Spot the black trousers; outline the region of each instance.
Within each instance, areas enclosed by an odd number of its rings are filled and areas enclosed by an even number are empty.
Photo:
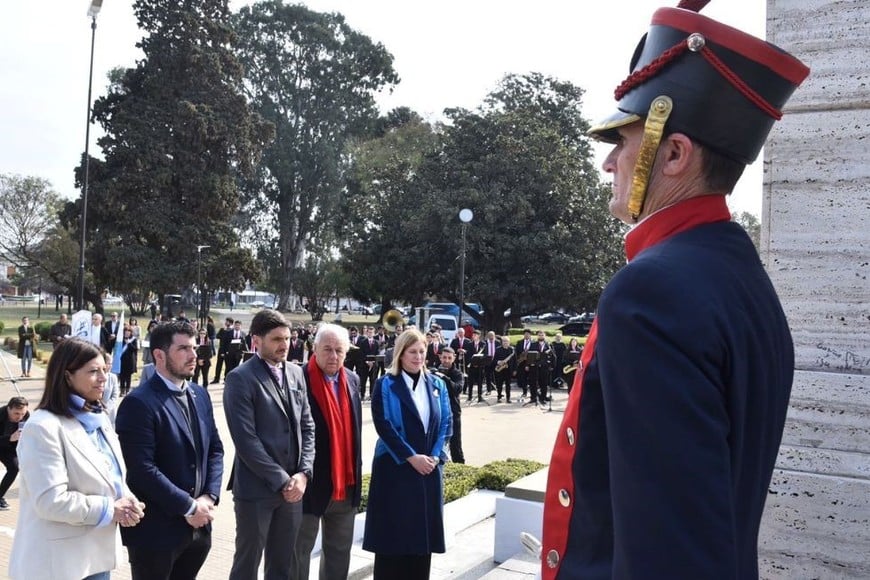
[[[209,383],[209,372],[211,364],[210,359],[203,359],[204,363],[201,365],[197,365],[193,377],[193,382],[202,386],[207,387]],[[202,382],[199,382],[200,373],[202,376]]]
[[[461,419],[461,411],[454,411],[452,415],[452,434],[449,441],[449,448],[452,461],[456,463],[465,463],[464,454],[462,448]]]
[[[218,353],[217,357],[216,370],[213,382],[218,383],[221,378],[221,373],[224,365],[225,353]]]
[[[430,576],[431,554],[421,555],[393,555],[375,554],[373,580],[428,580]]]
[[[172,550],[157,550],[146,548],[128,546],[128,557],[131,567],[132,580],[191,580],[195,579],[211,548],[211,532],[204,528],[195,529],[189,540],[182,543]]]
[[[0,484],[0,497],[4,497],[6,493],[15,480],[19,472],[19,467],[17,455],[16,451],[7,451],[0,453],[0,462],[5,466],[6,472]]]
[[[511,370],[507,367],[505,370],[495,373],[495,385],[498,398],[501,399],[504,390],[509,402],[511,399]]]

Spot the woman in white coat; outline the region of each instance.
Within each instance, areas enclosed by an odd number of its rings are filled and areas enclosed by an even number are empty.
[[[116,525],[133,526],[140,521],[145,507],[131,493],[125,482],[125,469],[119,443],[101,401],[108,371],[102,353],[93,345],[75,337],[61,342],[51,355],[42,399],[23,430],[18,447],[20,474],[20,511],[9,564],[9,576],[15,579],[38,580],[106,580],[116,565],[120,546]]]

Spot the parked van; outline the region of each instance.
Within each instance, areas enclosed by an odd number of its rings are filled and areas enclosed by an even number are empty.
[[[442,336],[448,344],[454,339],[458,328],[458,322],[456,317],[454,316],[443,314],[432,314],[429,318],[427,325],[421,329],[424,333],[434,324],[438,324],[441,328],[441,332]]]

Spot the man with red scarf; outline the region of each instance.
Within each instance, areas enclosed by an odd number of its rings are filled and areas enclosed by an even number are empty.
[[[544,580],[635,578],[662,579],[750,579],[758,577],[757,539],[761,517],[785,422],[794,367],[794,353],[788,324],[773,286],[747,233],[732,220],[725,201],[746,165],[755,159],[784,104],[810,71],[802,63],[779,48],[698,14],[705,1],[683,2],[680,8],[660,8],[634,54],[630,75],[616,90],[618,112],[589,132],[614,146],[602,168],[613,176],[611,214],[633,227],[625,239],[627,262],[604,289],[552,454],[545,497],[541,572]]]
[[[345,580],[348,575],[355,517],[361,498],[361,406],[359,377],[343,365],[350,346],[347,329],[334,324],[323,324],[318,329],[314,339],[312,356],[303,367],[311,410],[315,425],[315,456],[312,480],[303,499],[303,520],[295,545],[297,568],[294,578],[309,579],[310,555],[322,522],[322,545],[319,574],[320,580]]]

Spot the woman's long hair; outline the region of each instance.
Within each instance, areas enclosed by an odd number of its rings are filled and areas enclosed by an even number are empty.
[[[419,342],[423,345],[425,352],[426,346],[426,340],[424,335],[417,329],[406,330],[399,335],[395,342],[391,364],[387,372],[395,376],[399,376],[402,370],[401,359],[405,351],[411,346]],[[422,368],[423,373],[427,372],[425,363]]]
[[[79,338],[69,338],[60,342],[55,348],[51,355],[48,365],[43,395],[37,408],[46,410],[58,415],[71,417],[69,396],[73,392],[66,376],[66,372],[73,373],[97,357],[103,360],[103,355],[101,350],[93,344]]]

